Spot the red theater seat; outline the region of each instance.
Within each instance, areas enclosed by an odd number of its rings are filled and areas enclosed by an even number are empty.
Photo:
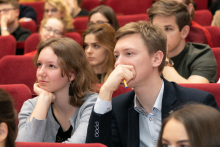
[[[19,113],[22,106],[24,102],[25,100],[26,102],[26,100],[31,98],[31,92],[30,90],[26,85],[22,84],[13,84],[9,85],[0,85],[0,88],[6,91],[11,94],[11,95],[13,98],[14,102],[14,106],[17,112],[18,113]]]
[[[5,56],[8,55],[15,55],[16,51],[16,42],[15,38],[11,35],[7,36],[0,36],[0,59]]]
[[[83,8],[89,11],[96,7],[100,5],[100,0],[83,0],[81,6]]]
[[[32,21],[23,22],[19,22],[20,26],[27,29],[32,33],[35,33],[37,29],[37,28],[36,24],[34,20],[30,20]]]
[[[181,86],[191,88],[199,89],[205,91],[206,91],[213,94],[217,103],[219,108],[220,108],[220,89],[219,91],[220,87],[220,84],[213,83],[210,83],[206,84],[178,84]]]
[[[63,143],[43,143],[27,142],[16,142],[16,147],[105,147],[107,146],[98,143],[90,144],[79,144]]]
[[[75,18],[74,19],[74,28],[75,30],[83,32],[87,27],[88,17],[77,17]]]
[[[146,13],[147,9],[150,8],[153,2],[153,0],[107,0],[107,5],[111,7],[115,12],[115,13],[127,15],[134,14]]]
[[[117,17],[120,27],[121,27],[130,22],[136,22],[142,20],[148,21],[148,15],[145,13],[141,14],[137,14],[131,15],[117,15]]]
[[[201,25],[202,26],[210,26],[213,18],[212,13],[208,10],[197,10],[196,12],[195,10],[194,17],[194,21]]]
[[[24,84],[29,87],[29,88],[34,95],[33,88],[33,84],[35,83],[36,79],[36,66],[35,68],[32,62],[32,56],[17,56],[9,55],[11,56],[6,56],[1,59],[0,62],[0,74],[1,76],[0,81],[0,85],[11,84]]]
[[[215,57],[217,64],[217,74],[216,81],[218,81],[220,77],[220,47],[218,48],[212,48],[213,53]]]
[[[211,36],[212,42],[213,47],[220,47],[220,29],[218,27],[214,26],[204,26],[204,28],[208,30]]]
[[[197,7],[196,10],[208,9],[208,0],[194,0],[192,1],[196,2]]]

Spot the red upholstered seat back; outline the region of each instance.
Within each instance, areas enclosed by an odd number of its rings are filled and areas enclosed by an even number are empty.
[[[31,92],[30,90],[26,85],[22,84],[13,84],[9,85],[0,85],[0,88],[6,91],[11,94],[11,95],[13,98],[14,102],[14,106],[17,112],[18,113],[19,113],[22,106],[24,102],[25,100],[26,102],[26,100],[31,98]]]
[[[217,74],[216,81],[218,81],[220,77],[220,47],[218,48],[212,48],[213,53],[215,57],[217,64]]]
[[[83,0],[81,6],[83,8],[87,10],[88,11],[89,11],[96,7],[100,5],[100,0]]]
[[[204,28],[208,30],[211,36],[212,42],[213,47],[220,47],[220,29],[218,27],[214,26],[204,26]]]
[[[74,29],[78,31],[84,31],[87,27],[88,17],[77,17],[75,18],[74,19]]]
[[[115,13],[127,15],[131,14],[135,14],[146,13],[147,9],[152,5],[153,0],[107,0],[107,5],[111,7],[115,12]]]
[[[141,14],[137,14],[129,15],[117,15],[117,17],[120,27],[121,27],[128,23],[132,22],[136,22],[142,20],[143,20],[147,21],[148,19],[148,15],[145,13]]]
[[[44,143],[28,142],[16,142],[16,147],[105,147],[107,146],[98,143],[90,144],[79,144],[63,143]]]
[[[37,28],[36,24],[34,20],[30,20],[32,21],[23,22],[19,22],[20,26],[27,29],[32,33],[35,33],[37,29]]]
[[[82,43],[82,38],[80,34],[76,32],[69,32],[65,34],[65,36],[71,38],[81,45]]]
[[[213,18],[212,13],[208,10],[197,10],[196,12],[195,10],[194,17],[194,21],[201,25],[202,26],[210,26]]]
[[[16,49],[16,42],[15,38],[11,35],[7,36],[0,36],[0,59],[5,56],[8,55],[15,55]]]
[[[217,103],[219,108],[220,108],[220,84],[213,83],[210,83],[206,84],[178,84],[184,87],[199,89],[205,91],[206,91],[213,94]]]
[[[35,83],[36,79],[36,68],[32,63],[32,56],[17,56],[9,55],[11,56],[6,56],[1,59],[0,62],[0,85],[11,84],[23,84],[27,85],[33,94],[33,84]]]
[[[194,0],[192,1],[196,2],[197,7],[196,10],[208,9],[208,0]]]

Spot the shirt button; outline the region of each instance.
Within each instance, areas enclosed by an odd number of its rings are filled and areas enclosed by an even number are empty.
[[[150,116],[149,120],[151,121],[152,119]]]
[[[157,142],[155,139],[154,142],[155,146]]]

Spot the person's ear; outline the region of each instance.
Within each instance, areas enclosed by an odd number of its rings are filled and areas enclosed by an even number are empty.
[[[163,60],[164,56],[163,52],[162,51],[158,51],[153,55],[152,62],[152,66],[155,67],[159,67]]]
[[[192,11],[194,8],[192,3],[191,2],[188,6],[188,8],[191,15]]]
[[[186,38],[189,33],[190,29],[191,28],[187,25],[183,27],[181,31],[181,38],[184,39]]]
[[[6,123],[2,122],[1,124],[0,122],[0,142],[2,142],[7,138],[8,132],[8,128]]]
[[[71,75],[69,79],[69,81],[73,81],[75,78],[75,74],[73,73],[71,73]]]

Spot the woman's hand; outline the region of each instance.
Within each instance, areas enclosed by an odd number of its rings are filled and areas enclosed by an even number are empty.
[[[34,92],[40,97],[38,98],[43,97],[45,99],[49,100],[50,102],[51,103],[55,101],[55,95],[54,94],[43,89],[39,87],[39,83],[35,83],[34,86]]]

